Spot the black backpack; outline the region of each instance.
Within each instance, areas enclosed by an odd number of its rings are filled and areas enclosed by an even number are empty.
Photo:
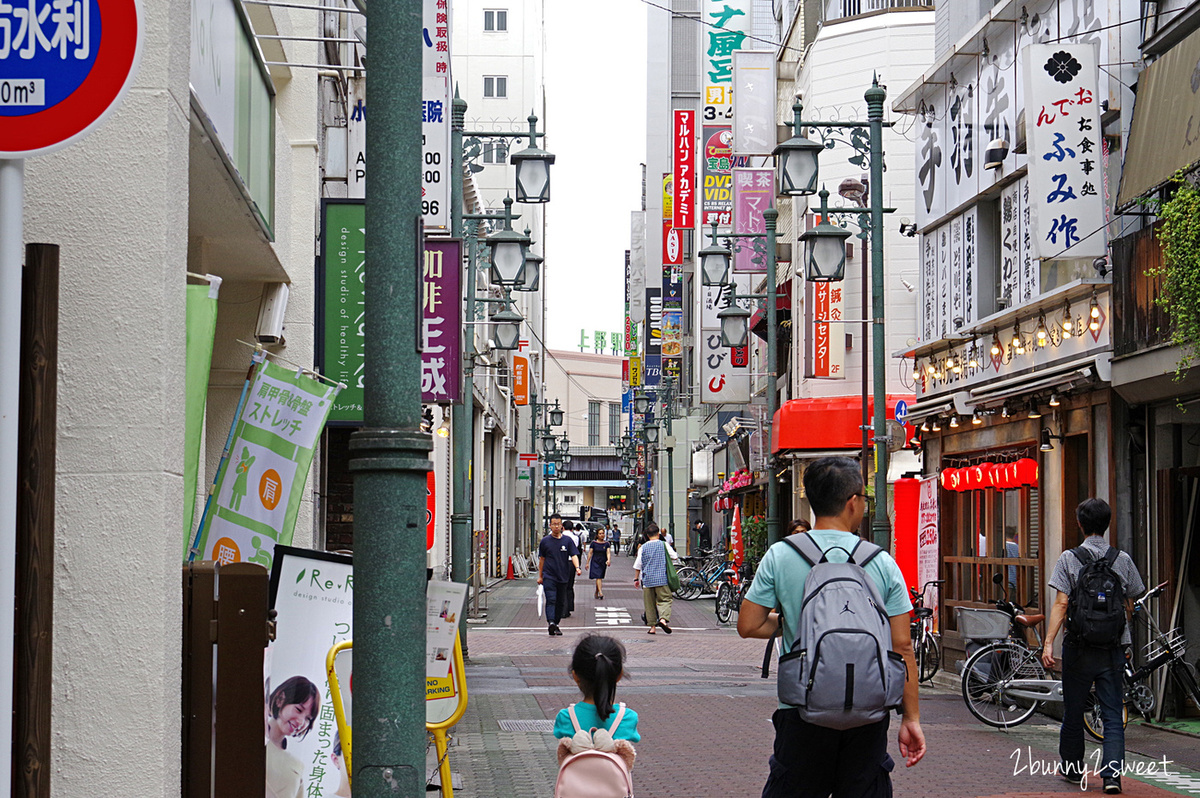
[[[1068,602],[1066,631],[1068,638],[1076,644],[1088,647],[1112,648],[1120,645],[1126,622],[1126,602],[1124,584],[1112,568],[1120,554],[1117,549],[1111,547],[1104,557],[1098,557],[1084,546],[1070,550],[1082,565]]]

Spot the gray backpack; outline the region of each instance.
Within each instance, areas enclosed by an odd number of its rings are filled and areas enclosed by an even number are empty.
[[[891,650],[891,627],[878,590],[863,568],[883,550],[871,542],[861,541],[848,554],[847,563],[828,562],[827,553],[806,533],[799,533],[783,539],[813,567],[806,579],[797,636],[789,652],[780,657],[777,683],[779,701],[799,707],[800,718],[810,723],[836,729],[854,728],[885,719],[888,710],[900,708],[907,671],[902,656]]]

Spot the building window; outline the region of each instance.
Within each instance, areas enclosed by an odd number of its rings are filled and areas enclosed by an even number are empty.
[[[502,139],[485,140],[482,146],[482,159],[485,164],[506,164],[508,161],[508,145],[506,141]]]
[[[507,98],[507,76],[484,76],[484,98]]]
[[[588,446],[596,446],[600,445],[600,402],[596,401],[589,401],[588,406]]]
[[[620,403],[609,403],[608,407],[609,411],[609,445],[616,445],[620,443],[621,429],[621,407]]]
[[[507,31],[507,10],[484,10],[484,30],[487,32],[503,32]]]

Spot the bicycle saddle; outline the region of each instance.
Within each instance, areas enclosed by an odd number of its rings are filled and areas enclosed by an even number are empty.
[[[1032,627],[1042,622],[1045,618],[1045,614],[1035,614],[1031,615],[1025,614],[1018,614],[1014,619],[1020,624],[1027,627]]]
[[[934,614],[932,608],[920,607],[914,609],[915,616],[918,618],[925,618],[930,617]]]

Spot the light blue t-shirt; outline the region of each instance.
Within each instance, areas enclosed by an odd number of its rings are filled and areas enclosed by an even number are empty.
[[[789,652],[797,633],[797,627],[804,596],[804,583],[812,567],[787,543],[780,541],[768,550],[759,565],[745,598],[749,601],[769,609],[779,606],[783,612],[783,629],[781,654]],[[910,613],[912,606],[901,571],[891,556],[885,551],[880,553],[866,565],[865,571],[880,593],[888,617]],[[833,562],[845,562],[848,554],[861,539],[855,534],[838,530],[820,529],[808,533]]]
[[[603,728],[608,729],[611,725],[618,707],[613,705],[612,713],[605,720],[601,721],[595,706],[581,701],[574,705],[576,716],[582,729]],[[634,742],[640,742],[640,734],[637,729],[638,717],[636,712],[626,706],[624,717],[613,735],[613,739],[622,739]],[[574,736],[575,732],[568,709],[564,708],[557,715],[554,727],[555,738],[568,738]]]

